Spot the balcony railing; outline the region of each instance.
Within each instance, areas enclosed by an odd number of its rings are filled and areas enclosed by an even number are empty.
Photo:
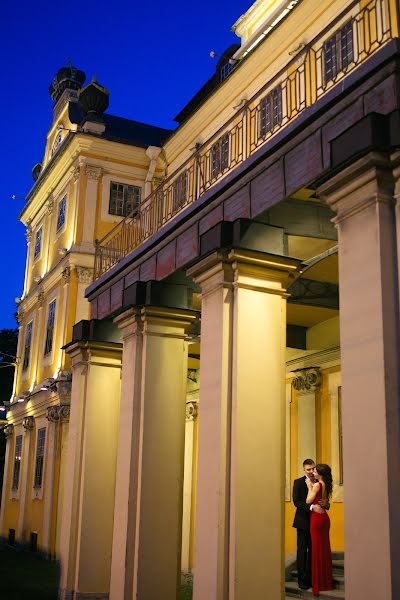
[[[264,143],[330,90],[348,74],[390,40],[398,35],[399,14],[396,8],[397,0],[372,0],[360,10],[359,1],[351,3],[337,18],[306,46],[278,73],[270,80],[226,123],[208,140],[196,149],[191,157],[157,187],[142,203],[139,209],[119,223],[96,244],[94,279],[98,278],[160,229],[186,207],[200,197],[207,190],[251,155]]]

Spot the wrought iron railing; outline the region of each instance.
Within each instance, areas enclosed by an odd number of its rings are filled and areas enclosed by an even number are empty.
[[[161,183],[142,203],[139,209],[119,223],[96,244],[94,279],[98,278],[155,233],[207,190],[251,155],[263,144],[331,89],[348,74],[391,39],[398,36],[399,16],[396,0],[372,0],[360,10],[358,1],[353,2],[327,27],[295,56],[285,67],[270,80],[226,123],[206,142],[196,147],[191,157]]]

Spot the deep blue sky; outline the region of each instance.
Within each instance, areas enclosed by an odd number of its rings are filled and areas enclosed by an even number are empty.
[[[202,0],[198,2],[181,0],[140,2],[123,0],[69,3],[25,0],[10,0],[2,4],[0,33],[1,69],[0,116],[1,122],[0,153],[3,166],[0,182],[0,221],[3,256],[0,262],[0,328],[14,327],[15,297],[22,295],[26,246],[23,225],[16,220],[24,205],[24,198],[33,183],[31,172],[33,165],[42,160],[46,133],[51,123],[52,103],[47,90],[55,73],[70,57],[73,65],[85,71],[88,81],[95,74],[98,81],[110,90],[109,113],[165,127],[174,127],[173,118],[214,72],[216,61],[209,58],[210,49],[220,53],[238,39],[230,30],[232,24],[252,5],[252,0]]]

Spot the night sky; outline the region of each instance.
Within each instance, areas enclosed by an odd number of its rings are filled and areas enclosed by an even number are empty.
[[[0,329],[14,327],[15,298],[22,295],[26,253],[25,228],[17,219],[24,205],[24,198],[33,184],[31,169],[43,156],[46,134],[52,120],[52,102],[47,90],[55,73],[70,58],[73,65],[85,71],[88,83],[93,75],[110,91],[109,113],[168,128],[175,128],[173,118],[214,72],[217,60],[209,57],[211,49],[221,54],[228,46],[240,40],[230,31],[232,24],[252,5],[252,0],[203,0],[196,2],[150,0],[142,2],[116,0],[109,3],[104,0],[93,2],[9,1],[2,4],[0,33],[1,68],[0,117],[1,121],[0,154],[3,167],[0,182],[0,220],[3,257],[0,263]]]

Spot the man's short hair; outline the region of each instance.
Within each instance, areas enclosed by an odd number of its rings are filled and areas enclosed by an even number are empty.
[[[308,458],[303,461],[303,467],[305,467],[307,465],[315,465],[315,461],[312,459]]]

